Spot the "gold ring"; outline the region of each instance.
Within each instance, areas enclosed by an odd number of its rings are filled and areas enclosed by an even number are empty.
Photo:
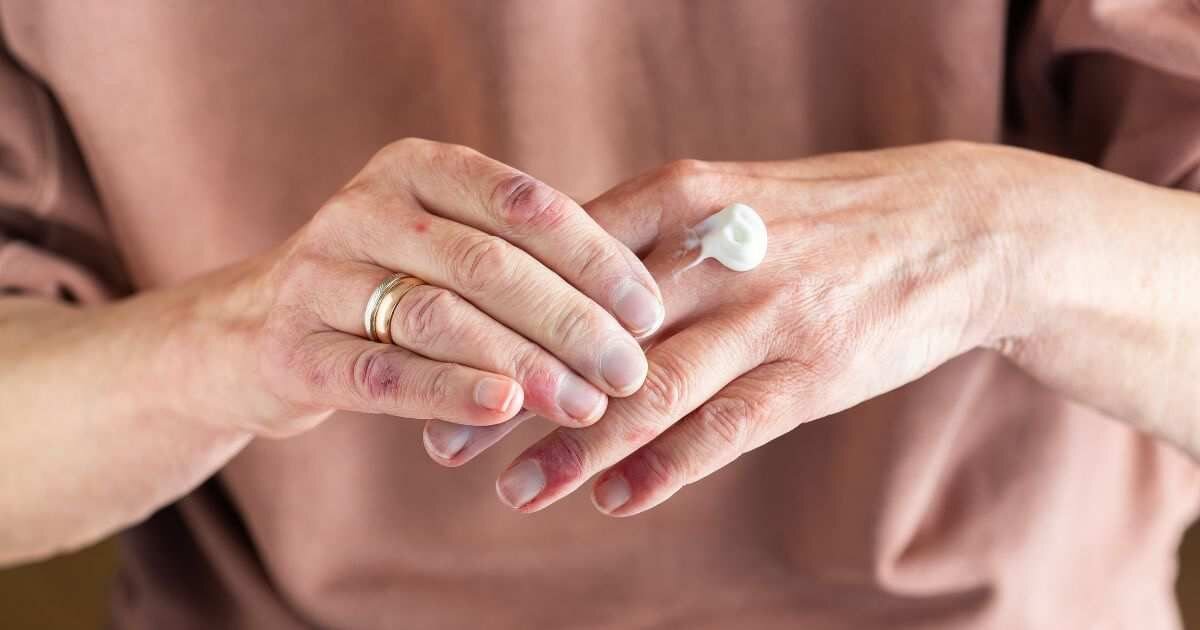
[[[364,313],[364,327],[367,338],[372,341],[391,344],[392,340],[390,328],[395,309],[399,302],[409,290],[426,283],[420,279],[405,273],[395,273],[378,285],[368,300]]]

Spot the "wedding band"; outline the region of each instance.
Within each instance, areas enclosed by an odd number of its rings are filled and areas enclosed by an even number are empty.
[[[390,328],[393,315],[397,305],[404,295],[412,289],[426,283],[420,279],[405,273],[395,273],[383,281],[373,292],[368,300],[364,313],[364,328],[367,338],[372,341],[391,344],[392,340]]]

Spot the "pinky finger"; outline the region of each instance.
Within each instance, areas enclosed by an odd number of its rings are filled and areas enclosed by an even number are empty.
[[[467,426],[440,420],[431,420],[426,423],[423,434],[423,443],[428,454],[435,462],[448,467],[458,467],[470,461],[476,456],[499,441],[527,420],[536,416],[532,411],[524,410],[513,418],[500,424],[485,426]]]
[[[315,406],[367,413],[377,413],[416,419],[445,418],[454,422],[475,425],[494,425],[510,419],[521,409],[523,402],[522,387],[511,378],[457,364],[434,361],[399,347],[371,342],[344,333],[330,331],[311,334],[285,361],[284,377],[296,400]]]
[[[630,516],[651,508],[667,500],[684,486],[712,474],[746,452],[793,428],[795,389],[787,384],[795,379],[794,369],[781,361],[758,367],[729,384],[715,396],[655,439],[597,477],[592,489],[592,500],[598,510],[612,516]]]

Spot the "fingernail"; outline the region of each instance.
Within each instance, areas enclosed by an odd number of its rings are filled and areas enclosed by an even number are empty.
[[[501,412],[507,411],[513,403],[519,389],[515,383],[500,379],[487,377],[482,379],[477,383],[474,394],[475,402],[482,407]]]
[[[429,424],[424,434],[426,448],[438,457],[448,460],[453,458],[461,452],[469,440],[473,431],[471,427],[444,422],[434,422]]]
[[[615,342],[601,357],[601,375],[612,388],[622,393],[629,393],[640,386],[646,375],[647,367],[645,356],[640,348],[632,344],[621,342]]]
[[[623,475],[615,474],[598,485],[594,492],[594,503],[599,510],[605,513],[610,513],[626,504],[631,497],[631,487]]]
[[[571,374],[566,374],[560,381],[557,396],[557,402],[561,409],[573,418],[582,422],[594,419],[599,416],[605,401],[605,395],[588,383]]]
[[[665,312],[663,306],[657,297],[642,285],[632,281],[628,281],[617,291],[617,297],[613,309],[615,314],[632,334],[640,336],[651,333],[660,326],[665,316]]]
[[[532,501],[545,488],[545,477],[539,464],[534,460],[525,460],[506,471],[498,478],[496,486],[498,494],[503,501],[512,508],[518,508]]]

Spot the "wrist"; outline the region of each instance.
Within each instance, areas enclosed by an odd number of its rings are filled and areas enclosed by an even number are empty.
[[[148,339],[149,374],[144,382],[165,384],[161,397],[166,413],[223,431],[245,432],[258,416],[272,413],[268,387],[259,382],[255,340],[266,314],[255,305],[267,302],[254,298],[258,290],[254,261],[247,261],[212,273],[174,288],[150,293],[135,299],[141,311],[135,321],[145,321],[151,329],[139,336]]]
[[[1045,334],[1066,302],[1085,302],[1090,286],[1086,274],[1090,249],[1081,226],[1080,210],[1092,207],[1101,182],[1093,181],[1103,173],[1082,163],[1019,149],[1003,149],[1011,153],[999,166],[1003,174],[994,206],[986,215],[987,231],[995,253],[994,275],[987,290],[995,297],[980,302],[990,306],[982,345],[994,348],[1013,358],[1023,353],[1026,347]]]

